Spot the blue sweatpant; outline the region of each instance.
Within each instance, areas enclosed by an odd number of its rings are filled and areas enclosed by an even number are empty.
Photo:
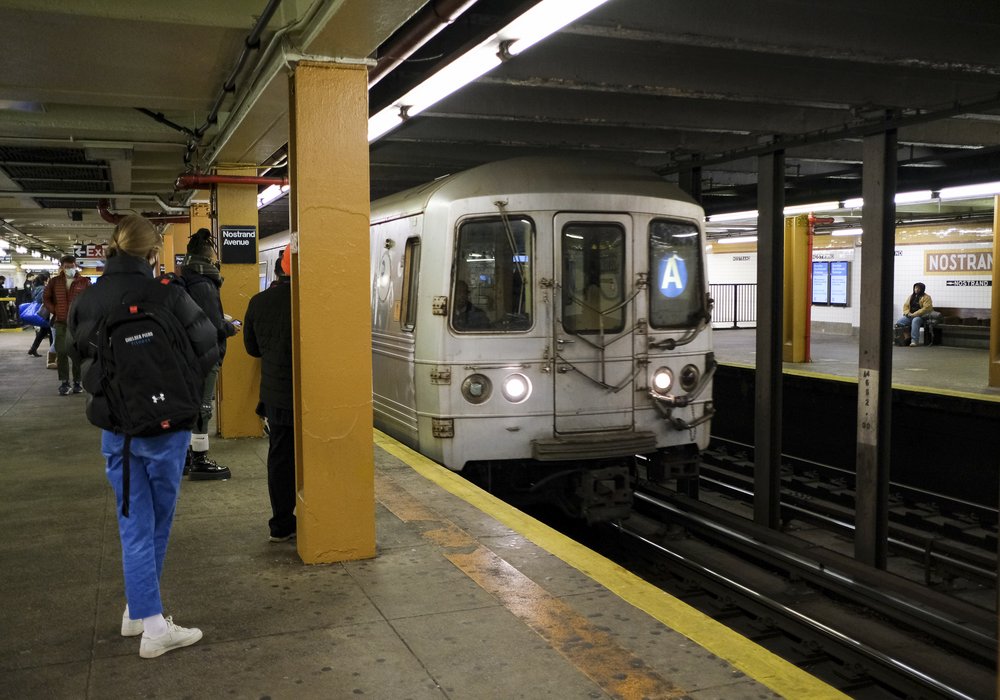
[[[102,434],[102,452],[106,459],[106,473],[116,497],[126,596],[130,618],[139,619],[162,613],[159,583],[176,505],[187,448],[191,437],[190,431],[177,431],[154,437],[135,437],[131,439],[130,458],[129,518],[121,515],[124,436],[104,430]]]

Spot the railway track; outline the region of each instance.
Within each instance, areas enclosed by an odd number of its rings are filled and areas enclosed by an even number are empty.
[[[731,517],[677,494],[644,492],[637,494],[635,514],[613,526],[614,534],[599,534],[588,544],[677,596],[855,698],[991,698],[995,689],[994,669],[996,657],[995,618],[985,611],[939,596],[940,609],[935,609],[914,583],[910,589],[883,572],[873,572],[816,552],[814,547],[779,533],[762,533],[734,524]]]

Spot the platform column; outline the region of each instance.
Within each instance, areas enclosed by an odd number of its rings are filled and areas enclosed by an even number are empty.
[[[990,359],[988,385],[992,387],[1000,387],[1000,274],[998,274],[998,266],[1000,259],[1000,214],[1000,195],[994,197],[993,246],[993,257],[991,299],[990,342],[989,357]]]
[[[860,315],[855,510],[856,515],[855,555],[858,560],[881,569],[886,568],[888,549],[888,497],[890,468],[892,347],[890,342],[893,319],[892,293],[894,274],[896,162],[896,130],[865,136],[863,144],[863,180],[862,249]]]
[[[222,239],[224,229],[238,229],[242,232],[258,232],[257,187],[243,184],[221,184],[216,186],[217,227],[215,231],[221,257],[221,273],[225,281],[219,291],[224,312],[241,321],[251,297],[260,291],[257,261],[257,235],[252,239],[247,251],[231,246],[227,247]],[[220,372],[217,393],[217,431],[224,438],[249,437],[260,437],[263,433],[261,421],[255,412],[259,399],[259,361],[249,356],[244,347],[241,335],[237,334],[229,339],[225,358]],[[256,167],[219,171],[221,175],[253,176],[257,174]]]
[[[811,300],[811,291],[808,287],[808,278],[811,261],[808,235],[809,231],[809,215],[799,215],[786,218],[784,224],[784,248],[783,361],[800,363],[809,361],[808,339],[809,335],[809,304]]]
[[[777,530],[780,525],[780,466],[781,462],[783,391],[782,376],[784,221],[784,151],[776,151],[758,158],[758,248],[757,269],[758,283],[756,347],[754,505],[754,522]]]
[[[292,263],[293,365],[294,369],[298,552],[305,563],[321,563],[371,558],[375,553],[374,468],[372,433],[370,281],[369,268],[369,181],[367,127],[367,68],[356,65],[302,62],[297,65],[290,83],[290,139],[289,143],[291,231],[297,232]]]

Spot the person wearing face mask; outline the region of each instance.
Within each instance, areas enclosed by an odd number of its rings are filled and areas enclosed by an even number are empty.
[[[51,324],[55,337],[54,343],[59,383],[59,394],[63,396],[73,393],[82,393],[80,361],[66,341],[67,320],[70,308],[74,301],[91,283],[89,278],[80,275],[75,256],[68,254],[60,258],[60,271],[46,285],[43,294],[43,302],[51,315]],[[70,385],[70,367],[74,384]]]
[[[70,310],[68,325],[73,346],[82,358],[88,398],[87,419],[102,430],[101,450],[106,460],[106,475],[116,495],[126,599],[120,633],[127,638],[141,635],[139,653],[142,658],[153,658],[200,641],[202,630],[177,626],[170,617],[164,617],[160,591],[160,580],[178,496],[186,452],[195,416],[166,427],[162,433],[149,437],[127,436],[117,431],[97,356],[102,323],[126,303],[140,307],[148,303],[175,317],[190,343],[198,374],[204,378],[218,360],[216,332],[208,318],[183,290],[155,279],[162,238],[150,221],[132,213],[119,221],[107,249],[107,263],[99,284],[85,290]],[[122,514],[123,490],[128,485],[128,515]],[[121,398],[125,403],[140,398],[126,396]],[[123,469],[129,468],[127,481]]]

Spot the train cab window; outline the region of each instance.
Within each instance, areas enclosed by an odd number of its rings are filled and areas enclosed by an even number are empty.
[[[613,223],[575,223],[565,226],[561,234],[562,262],[561,292],[562,296],[562,325],[567,332],[577,334],[619,333],[624,329],[626,317],[625,292],[625,232],[621,226]]]
[[[706,312],[704,288],[702,277],[702,248],[698,228],[690,223],[658,219],[651,222],[649,232],[649,322],[653,328],[683,328],[695,326],[703,319]]]
[[[403,276],[402,283],[400,322],[403,331],[413,331],[415,327],[417,304],[417,289],[420,252],[420,238],[411,238],[407,240],[402,263]]]
[[[533,223],[529,219],[514,217],[468,220],[459,226],[456,250],[455,278],[452,293],[450,316],[453,329],[459,332],[503,332],[528,330],[532,324],[531,311]]]

